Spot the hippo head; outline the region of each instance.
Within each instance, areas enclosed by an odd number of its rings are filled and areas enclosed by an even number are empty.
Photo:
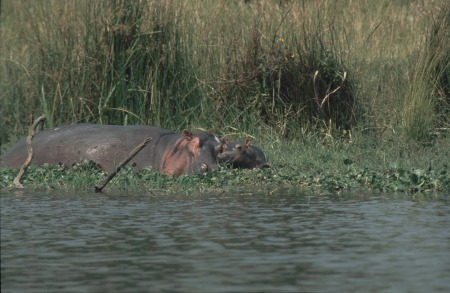
[[[226,146],[223,152],[219,153],[217,158],[219,162],[231,165],[234,168],[248,169],[259,168],[270,168],[270,166],[267,162],[264,154],[261,149],[251,144],[250,139],[247,138],[245,142],[229,142],[228,138],[226,141]]]
[[[193,159],[186,170],[186,174],[198,174],[206,172],[214,171],[218,169],[217,160],[218,155],[224,151],[224,145],[214,134],[206,132],[192,134],[192,133],[185,129],[183,132],[183,136],[189,140],[189,152]]]
[[[214,171],[218,169],[217,160],[217,155],[223,151],[223,145],[217,138],[213,140],[211,134],[192,134],[189,130],[185,129],[181,135],[180,139],[176,142],[175,146],[170,155],[166,156],[164,160],[164,169],[166,175],[174,175],[178,176],[184,173],[184,174],[191,175]]]

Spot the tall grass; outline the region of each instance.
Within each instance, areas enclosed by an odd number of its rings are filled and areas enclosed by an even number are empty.
[[[275,134],[292,139],[316,130],[378,129],[388,125],[393,130],[406,125],[400,123],[404,97],[409,88],[410,78],[416,70],[411,64],[415,55],[423,45],[429,24],[429,15],[447,3],[443,0],[437,0],[427,5],[414,1],[352,1],[348,0],[326,1],[226,1],[174,0],[152,1],[111,0],[91,1],[86,0],[68,1],[49,0],[17,1],[1,1],[0,100],[0,147],[22,135],[36,116],[45,113],[50,126],[79,122],[91,122],[109,124],[149,124],[177,130],[187,127],[201,127],[220,132],[236,131],[249,132],[259,135]]]
[[[15,119],[3,119],[5,131],[14,124],[26,125],[36,113],[45,112],[51,125],[79,122],[91,122],[115,124],[151,124],[171,127],[186,124],[186,116],[192,115],[193,109],[198,107],[197,100],[200,95],[190,59],[190,45],[185,31],[184,17],[175,15],[184,9],[180,6],[175,8],[172,3],[155,1],[150,3],[120,0],[108,1],[38,1],[30,3],[31,9],[23,6],[25,26],[20,29],[24,36],[16,40],[20,44],[27,45],[26,59],[4,58],[5,81],[2,102],[5,101],[5,118],[14,113]],[[12,92],[17,88],[24,90],[16,95]],[[6,131],[2,135],[2,141],[8,138]],[[20,105],[20,109],[11,109]],[[24,108],[24,104],[30,105]]]
[[[431,131],[436,127],[441,129],[450,127],[450,22],[450,7],[441,11],[437,18],[433,20],[433,24],[423,49],[419,54],[418,61],[415,66],[410,86],[405,98],[405,104],[403,114],[403,123],[406,136],[416,140],[425,140],[429,138]]]
[[[336,34],[331,24],[325,21],[323,16],[319,14],[309,23],[299,22],[293,22],[287,19],[290,10],[264,12],[270,15],[281,14],[277,22],[273,22],[271,27],[265,28],[266,34],[262,31],[263,24],[258,21],[252,24],[249,43],[242,46],[243,50],[233,62],[226,62],[225,73],[227,82],[220,85],[218,97],[216,101],[220,113],[228,110],[233,117],[257,115],[265,124],[277,129],[283,136],[295,137],[299,130],[305,131],[317,128],[318,125],[332,121],[333,125],[339,128],[349,129],[357,120],[356,110],[357,106],[352,80],[346,61],[346,55],[342,51],[343,44],[335,40]],[[287,26],[299,34],[289,34],[279,29],[284,22],[288,22]],[[239,119],[230,119],[229,123],[237,123]]]

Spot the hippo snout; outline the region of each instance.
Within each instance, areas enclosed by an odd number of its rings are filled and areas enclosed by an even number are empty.
[[[200,172],[207,172],[208,171],[208,167],[207,164],[203,163],[200,165]]]
[[[192,163],[187,172],[189,174],[193,175],[200,174],[204,173],[218,170],[218,168],[217,164],[208,164],[204,162],[194,162],[196,163]]]
[[[263,169],[267,168],[271,168],[271,167],[268,163],[264,163],[260,165],[259,164],[258,168],[263,168]]]
[[[224,152],[219,154],[218,154],[217,158],[218,162],[223,163],[231,163],[231,162],[233,158],[234,157],[232,157],[230,152]]]

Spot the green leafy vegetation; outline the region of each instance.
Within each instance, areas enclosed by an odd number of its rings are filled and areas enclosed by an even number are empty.
[[[425,148],[419,144],[397,147],[380,143],[365,136],[355,137],[349,141],[328,141],[323,143],[320,137],[309,136],[308,140],[300,142],[261,142],[272,168],[248,170],[229,169],[222,165],[219,171],[196,176],[167,177],[151,170],[136,172],[126,166],[105,188],[106,193],[116,190],[138,191],[150,194],[169,194],[178,193],[192,195],[203,193],[271,192],[283,188],[293,188],[324,192],[335,192],[359,190],[404,193],[413,195],[418,193],[425,194],[432,192],[450,192],[450,147],[448,143]],[[70,169],[66,169],[56,166],[30,166],[22,181],[24,185],[30,188],[49,190],[59,189],[85,191],[92,191],[107,175],[94,164],[89,162],[83,162]],[[16,175],[17,170],[0,169],[0,189],[8,189]]]
[[[413,169],[409,170],[393,167],[383,172],[376,172],[364,167],[357,167],[350,164],[345,172],[336,172],[332,170],[323,170],[312,172],[294,172],[289,168],[283,168],[276,170],[264,169],[246,170],[228,169],[224,168],[216,172],[196,176],[166,177],[150,170],[135,172],[129,169],[121,172],[106,188],[106,192],[113,190],[144,191],[150,194],[173,193],[181,193],[193,195],[201,193],[215,193],[244,191],[249,192],[269,193],[280,188],[298,188],[296,189],[336,192],[358,190],[408,193],[410,194],[436,192],[448,192],[450,188],[450,168],[446,166],[439,169]],[[22,182],[30,188],[38,190],[76,190],[82,192],[93,191],[95,185],[102,180],[105,174],[99,169],[88,169],[84,168],[64,169],[57,167],[39,167],[33,166],[26,174]],[[0,169],[0,189],[8,189],[18,171],[7,169]]]

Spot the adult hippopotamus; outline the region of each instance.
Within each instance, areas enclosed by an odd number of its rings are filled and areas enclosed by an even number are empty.
[[[61,164],[68,168],[81,159],[91,160],[96,163],[107,172],[111,172],[134,148],[148,137],[153,139],[128,163],[137,170],[150,167],[166,175],[196,174],[217,170],[217,154],[223,150],[221,142],[193,134],[185,129],[181,135],[157,127],[147,126],[123,126],[88,124],[76,124],[39,132],[32,141],[34,157],[32,162],[39,165],[46,164]],[[26,159],[27,153],[25,138],[23,138],[4,154],[0,158],[0,164],[18,169]]]
[[[228,164],[235,168],[245,169],[262,168],[270,168],[270,166],[267,162],[264,154],[262,150],[256,146],[252,145],[250,139],[247,138],[245,142],[238,142],[240,141],[230,142],[227,138],[225,142],[225,146],[224,151],[217,155],[218,162]]]

